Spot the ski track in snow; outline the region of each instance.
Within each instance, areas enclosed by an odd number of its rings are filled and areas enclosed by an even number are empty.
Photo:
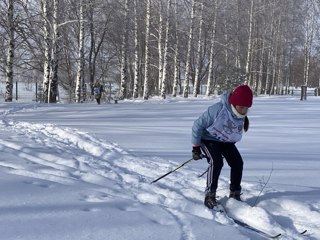
[[[115,144],[105,142],[86,133],[80,132],[76,129],[64,128],[51,124],[37,124],[26,122],[16,122],[10,119],[10,115],[17,111],[26,111],[35,107],[31,105],[24,108],[11,109],[3,112],[0,127],[8,132],[8,136],[13,135],[5,139],[0,139],[0,148],[2,152],[18,154],[15,159],[8,162],[0,157],[0,169],[10,174],[14,174],[31,178],[26,184],[33,184],[43,187],[50,187],[49,182],[73,186],[79,184],[87,186],[88,190],[96,190],[78,197],[83,201],[95,203],[102,203],[119,198],[131,203],[124,206],[122,211],[140,211],[140,206],[151,203],[153,207],[158,206],[160,217],[149,214],[146,210],[143,214],[149,219],[164,226],[169,225],[175,225],[180,232],[181,239],[188,240],[195,240],[192,224],[185,215],[190,215],[209,220],[214,220],[224,225],[236,225],[222,213],[210,211],[203,206],[203,188],[205,184],[205,177],[200,178],[187,166],[154,184],[150,184],[151,181],[175,167],[178,163],[170,162],[156,158],[150,159],[140,158],[132,155]],[[320,205],[319,201],[309,206],[303,205],[293,200],[274,199],[260,202],[255,208],[234,206],[238,203],[231,203],[231,209],[234,208],[234,214],[238,215],[237,211],[241,211],[240,215],[247,219],[251,220],[253,225],[256,218],[265,222],[265,226],[273,227],[276,232],[286,233],[281,239],[318,239],[313,236],[320,236],[320,230],[313,232],[306,236],[299,236],[298,231],[306,229],[320,229],[320,221],[306,221],[306,216],[312,216],[312,219],[320,219],[319,209]],[[223,196],[228,193],[228,179],[221,178],[219,195]],[[247,189],[252,189],[252,183],[243,183],[247,195],[254,194]],[[23,145],[15,141],[15,137],[26,139]],[[249,236],[253,234],[239,227],[239,231]],[[84,211],[98,211],[98,209],[91,208],[85,208]],[[106,189],[105,185],[114,187]],[[275,225],[273,219],[280,223]],[[52,154],[53,150],[57,154]]]
[[[36,124],[25,122],[16,122],[9,119],[10,114],[23,109],[12,109],[5,112],[0,127],[9,132],[14,132],[18,137],[26,140],[23,146],[11,141],[0,139],[0,148],[2,152],[11,153],[18,152],[16,160],[9,163],[0,158],[0,169],[8,173],[28,177],[39,180],[24,183],[40,185],[42,180],[60,184],[70,185],[85,184],[89,188],[99,189],[96,194],[89,194],[81,196],[81,200],[89,202],[107,202],[111,199],[119,198],[128,199],[136,198],[136,203],[130,206],[126,206],[121,210],[128,211],[139,211],[139,204],[152,204],[159,205],[166,217],[162,218],[145,214],[150,220],[163,225],[176,224],[180,230],[182,239],[194,240],[189,221],[184,216],[183,211],[175,205],[182,205],[186,202],[184,197],[177,193],[173,186],[165,187],[150,184],[151,180],[155,175],[154,169],[164,172],[172,166],[167,163],[160,164],[155,161],[136,158],[114,144],[106,143],[76,129],[64,128],[50,124]],[[105,185],[114,187],[113,188],[103,189]],[[87,211],[94,211],[94,209],[83,209]],[[49,154],[54,150],[57,154]],[[50,187],[48,184],[42,187]],[[38,148],[34,149],[35,144]]]

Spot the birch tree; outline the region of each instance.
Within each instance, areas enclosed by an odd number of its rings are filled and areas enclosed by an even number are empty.
[[[213,18],[211,26],[211,36],[210,45],[209,62],[209,66],[207,83],[206,96],[208,96],[213,93],[212,92],[213,78],[212,76],[213,74],[214,59],[213,59],[215,48],[216,27],[217,10],[218,0],[214,0],[213,4],[214,4],[213,14]]]
[[[193,42],[194,34],[194,25],[196,9],[196,0],[192,0],[192,1],[191,20],[189,32],[187,48],[186,67],[185,74],[184,89],[183,94],[184,98],[188,98],[189,92],[189,86],[191,75],[191,54]]]
[[[259,6],[262,8],[260,15],[261,19],[260,20],[261,27],[262,25],[259,43],[259,48],[257,51],[260,57],[257,61],[258,66],[257,75],[257,82],[255,82],[255,87],[252,87],[256,93],[257,95],[261,94],[262,88],[262,81],[264,74],[264,64],[266,52],[266,37],[268,29],[266,18],[267,17],[267,13],[266,0],[262,0],[258,2],[263,6]]]
[[[314,6],[313,0],[307,0],[306,3],[306,10],[305,29],[305,35],[304,54],[304,85],[308,87],[309,76],[310,60],[314,30],[314,20],[315,12],[314,14],[315,8],[315,4]]]
[[[49,80],[48,99],[48,103],[56,103],[58,95],[58,61],[59,45],[58,19],[59,19],[58,12],[59,0],[53,0],[53,12],[52,27],[53,25],[52,33],[51,38],[52,36],[51,48],[52,46],[51,53],[51,59]]]
[[[122,38],[121,53],[121,79],[120,88],[119,99],[123,99],[127,97],[128,85],[128,48],[127,50],[128,44],[128,34],[129,16],[128,18],[129,5],[128,0],[125,0],[124,17],[125,20],[124,25],[124,30]]]
[[[272,53],[271,58],[271,74],[270,72],[271,80],[271,84],[270,95],[275,93],[275,87],[276,75],[277,57],[279,49],[278,47],[279,29],[279,25],[280,23],[279,18],[275,18],[275,26],[273,34],[273,45],[274,45],[272,49],[274,51],[270,52]]]
[[[161,94],[161,86],[163,79],[163,71],[164,57],[163,36],[163,23],[162,4],[162,0],[160,0],[159,3],[159,18],[158,37],[158,77],[158,82],[157,86],[159,90],[159,94]]]
[[[44,102],[48,102],[50,89],[49,91],[50,76],[50,72],[51,66],[50,67],[51,59],[51,51],[50,30],[50,23],[48,11],[48,1],[46,0],[41,0],[42,13],[43,21],[43,32],[44,40],[43,38],[44,49],[44,53],[43,74],[43,100]]]
[[[83,88],[84,80],[84,0],[80,0],[80,10],[79,29],[79,46],[78,50],[77,69],[76,86],[75,90],[76,102],[78,102],[79,103],[83,101],[81,100]]]
[[[252,56],[252,46],[253,30],[254,6],[254,0],[250,0],[249,20],[248,39],[247,55],[246,64],[246,70],[245,68],[246,74],[246,78],[248,85],[250,85],[252,84],[251,79],[251,75],[250,71]]]
[[[236,5],[236,17],[237,15],[235,30],[236,28],[236,39],[235,54],[236,52],[235,60],[235,64],[234,64],[236,69],[241,69],[241,65],[240,48],[240,33],[239,35],[240,27],[240,4],[241,0],[237,0]]]
[[[169,21],[170,23],[169,19],[171,6],[171,0],[167,0],[167,10],[166,17],[165,34],[165,38],[164,55],[163,74],[162,78],[161,91],[161,96],[164,100],[166,97],[166,93],[168,78],[168,69],[167,69],[169,58],[169,26],[170,28]]]
[[[174,37],[174,60],[173,64],[174,68],[174,72],[173,89],[172,96],[176,98],[178,85],[179,81],[180,65],[179,44],[179,36],[178,29],[179,29],[177,9],[177,0],[174,0],[174,25],[175,23],[174,32],[175,36]]]
[[[139,44],[138,35],[139,37],[138,30],[138,21],[137,4],[137,0],[133,0],[134,8],[134,82],[133,93],[133,97],[136,98],[139,96],[139,55]]]
[[[294,38],[296,30],[298,30],[297,22],[298,16],[297,17],[294,13],[294,2],[290,2],[290,6],[291,12],[289,13],[288,28],[289,28],[288,35],[289,42],[288,57],[288,68],[287,70],[288,74],[287,78],[287,82],[286,87],[287,85],[287,90],[289,90],[289,87],[292,86],[293,82],[293,64],[295,43]]]
[[[263,26],[262,30],[261,45],[260,54],[259,71],[259,75],[256,90],[257,95],[261,94],[262,88],[262,83],[264,68],[264,60],[266,52],[266,39],[265,39],[267,28],[266,23],[266,19],[265,10],[264,13],[262,17],[262,26]],[[262,1],[265,2],[264,0]]]
[[[15,31],[14,16],[14,1],[12,0],[8,0],[7,19],[7,24],[9,29],[8,34],[9,32],[8,48],[7,52],[6,71],[6,86],[5,101],[8,102],[12,102],[12,98],[13,80],[13,62],[14,58],[15,40],[14,35]]]
[[[264,89],[265,89],[264,94],[271,94],[272,90],[271,91],[272,86],[271,81],[273,72],[274,64],[274,57],[273,59],[274,53],[274,39],[276,34],[275,33],[275,8],[276,8],[275,4],[271,4],[270,9],[271,10],[269,16],[269,26],[270,26],[268,39],[266,45],[267,43],[267,51],[266,70],[266,77]]]
[[[224,9],[224,20],[223,18],[224,26],[224,38],[225,46],[227,46],[224,49],[225,69],[225,75],[224,79],[225,79],[224,85],[226,86],[226,89],[230,88],[231,83],[230,85],[229,72],[229,42],[228,23],[227,6],[225,6]],[[226,4],[228,5],[227,1]]]
[[[144,90],[143,97],[146,101],[149,97],[149,86],[150,82],[149,75],[149,70],[150,58],[149,60],[150,55],[149,51],[150,30],[151,12],[151,0],[146,0],[146,17],[145,24],[146,22],[145,33],[145,60],[144,65],[145,63],[144,78]]]
[[[196,57],[195,72],[195,76],[193,92],[193,96],[196,98],[199,92],[200,81],[201,67],[201,60],[202,42],[202,31],[204,19],[203,18],[203,12],[204,4],[201,2],[199,2],[201,10],[200,11],[200,17],[199,15],[200,20],[198,37],[198,41],[197,48]]]

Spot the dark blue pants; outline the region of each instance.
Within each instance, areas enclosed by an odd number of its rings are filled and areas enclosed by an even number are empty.
[[[201,145],[201,148],[208,158],[209,166],[207,176],[207,183],[206,192],[215,192],[218,187],[218,182],[222,167],[223,167],[223,156],[226,160],[231,169],[230,172],[230,191],[241,191],[241,184],[243,168],[243,161],[241,156],[237,148],[234,143],[226,143],[214,141],[210,141],[204,140]]]

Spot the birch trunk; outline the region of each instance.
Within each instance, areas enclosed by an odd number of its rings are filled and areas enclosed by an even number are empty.
[[[231,86],[229,76],[229,44],[228,27],[228,18],[227,11],[228,10],[224,9],[224,16],[225,14],[224,21],[224,39],[226,46],[224,49],[224,54],[225,64],[224,62],[225,68],[225,73],[224,84],[227,91]],[[226,6],[225,7],[226,9]]]
[[[211,27],[211,39],[210,44],[209,63],[208,78],[207,83],[206,96],[210,96],[211,93],[212,95],[213,83],[213,73],[214,59],[213,59],[215,47],[215,43],[216,27],[217,6],[217,0],[214,0],[214,8],[213,15],[214,13],[213,21]]]
[[[293,66],[292,68],[293,62],[293,56],[294,58],[293,54],[294,42],[292,41],[290,41],[289,54],[288,52],[289,56],[288,67],[288,72],[287,89],[287,93],[289,93],[289,89],[292,84],[292,76],[293,74],[292,75]],[[295,16],[292,16],[291,23],[292,21],[291,30],[295,29],[294,28]]]
[[[203,3],[199,3],[201,4],[200,16],[199,32],[198,37],[198,41],[196,57],[195,74],[194,86],[193,91],[193,96],[196,97],[199,93],[200,82],[201,66],[201,60],[202,42],[202,29],[204,20],[203,17],[203,9],[204,5]]]
[[[258,75],[258,79],[256,91],[256,94],[259,95],[262,93],[262,82],[264,74],[263,75],[264,69],[265,58],[266,50],[266,38],[267,34],[266,33],[267,30],[266,17],[267,16],[266,7],[261,17],[262,21],[262,31],[261,44],[260,57],[259,68]],[[266,0],[262,0],[261,3],[264,7],[265,5]]]
[[[138,32],[138,24],[137,5],[137,0],[135,0],[133,1],[134,5],[134,49],[135,47],[134,54],[135,58],[134,63],[134,82],[133,97],[136,98],[139,96],[139,51]]]
[[[257,91],[256,89],[257,95],[260,95],[262,90],[262,86],[263,72],[264,63],[265,49],[265,39],[266,38],[262,37],[262,48],[260,52],[261,52],[259,69],[259,74],[257,86]]]
[[[160,0],[159,3],[160,4],[159,9],[159,19],[158,38],[158,55],[159,59],[158,66],[158,91],[157,91],[160,95],[161,93],[162,84],[163,78],[163,64],[164,60],[163,53],[164,55],[163,42],[163,25],[162,6],[162,0]]]
[[[9,0],[8,3],[7,19],[9,28],[9,41],[7,53],[6,70],[6,86],[5,101],[8,102],[12,102],[13,96],[12,98],[13,92],[13,69],[14,53],[15,45],[14,34],[15,30],[14,21],[14,5],[13,0]]]
[[[272,48],[273,50],[272,46],[270,46],[268,50],[267,64],[266,75],[266,79],[264,89],[265,89],[264,94],[270,93],[271,92],[270,85],[271,68],[272,61],[271,63],[272,55]],[[269,43],[271,44],[271,42]]]
[[[282,64],[284,60],[284,55],[281,53],[278,59],[278,63],[277,76],[277,82],[276,87],[277,85],[277,94],[281,94],[283,87],[283,77]],[[280,41],[282,41],[281,39]]]
[[[83,80],[84,56],[84,2],[81,0],[80,3],[80,11],[79,30],[79,41],[78,56],[77,69],[76,88],[75,90],[76,102],[80,103],[81,101],[83,84],[84,78]]]
[[[146,37],[145,44],[145,67],[144,86],[144,92],[143,97],[146,101],[149,97],[149,66],[150,62],[149,55],[150,55],[149,50],[150,29],[151,13],[151,0],[147,0],[146,11],[146,20],[145,39]]]
[[[314,7],[312,3],[309,3],[307,7],[306,28],[304,50],[304,60],[305,58],[304,65],[304,85],[306,86],[308,85],[309,77],[310,60],[312,44],[314,28]]]
[[[122,99],[127,98],[128,84],[128,52],[127,48],[128,42],[128,26],[129,22],[128,15],[129,4],[128,0],[125,0],[124,19],[125,19],[124,26],[124,30],[122,38],[121,53],[121,79],[120,90],[119,99]]]
[[[175,28],[175,34],[174,53],[174,74],[173,91],[172,96],[175,97],[177,96],[177,91],[179,80],[180,65],[179,46],[179,38],[178,29],[179,27],[177,17],[177,0],[175,0],[174,5],[174,9],[175,15],[174,13],[175,21],[174,20]]]
[[[166,18],[165,35],[165,39],[164,54],[163,73],[162,81],[161,86],[161,96],[164,100],[166,97],[166,91],[168,79],[168,74],[167,67],[169,59],[169,50],[168,46],[169,40],[169,27],[170,27],[169,23],[169,19],[171,4],[171,0],[167,0],[167,11]]]
[[[94,20],[94,0],[89,0],[89,21],[90,41],[90,49],[88,55],[88,65],[89,75],[90,93],[90,97],[92,98],[94,94],[94,88],[95,68],[95,56],[94,58],[95,52],[95,47],[96,49],[95,40]]]
[[[275,26],[274,19],[274,15],[275,15],[274,11],[271,12],[270,21],[270,36],[266,39],[271,39],[267,42],[268,46],[266,69],[266,79],[264,89],[265,89],[264,94],[268,94],[270,95],[272,91],[271,88],[271,79],[273,64],[274,46],[274,39],[275,31],[274,24]],[[276,7],[273,5],[270,7],[273,9]]]
[[[185,77],[184,90],[183,94],[184,98],[188,98],[189,92],[189,85],[191,74],[191,66],[190,68],[191,62],[191,49],[193,44],[194,26],[196,6],[196,0],[192,0],[192,4],[191,21],[190,25],[188,41],[187,50],[187,55],[186,64]]]
[[[235,62],[235,66],[237,69],[241,69],[241,65],[240,48],[240,39],[239,35],[240,23],[239,24],[240,18],[240,1],[242,0],[237,0],[237,17],[238,15],[236,22],[236,51]]]
[[[48,102],[49,97],[49,84],[50,72],[51,54],[50,31],[48,15],[48,4],[47,0],[41,0],[43,18],[44,38],[44,56],[43,77],[43,100],[44,102]]]
[[[251,66],[252,52],[252,41],[253,23],[253,17],[254,13],[253,12],[254,0],[251,0],[251,4],[249,14],[249,27],[248,44],[247,54],[246,65],[246,78],[248,85],[251,85],[251,75],[250,70]]]
[[[275,45],[274,50],[272,52],[272,58],[271,73],[270,75],[272,76],[271,80],[271,84],[270,95],[275,93],[275,88],[276,70],[277,57],[278,51],[277,39],[278,35],[277,30],[276,30],[274,36],[273,44]]]
[[[58,16],[58,12],[59,0],[53,0],[53,17],[52,44],[52,48],[51,59],[50,70],[48,96],[48,102],[51,103],[55,103],[57,102],[58,92],[58,49],[59,45],[58,41],[59,37],[58,28],[58,22],[57,22],[59,18]]]

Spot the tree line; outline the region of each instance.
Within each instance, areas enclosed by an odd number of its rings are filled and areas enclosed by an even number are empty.
[[[82,102],[91,96],[95,82],[110,83],[119,87],[119,99],[140,98],[147,99],[151,96],[182,96],[186,98],[190,95],[196,97],[199,93],[209,95],[231,89],[236,85],[244,83],[250,85],[256,94],[283,94],[288,93],[289,88],[300,86],[319,87],[320,79],[319,36],[319,2],[315,0],[122,0],[0,0],[0,78],[6,83],[5,101],[12,101],[13,81],[30,81],[40,83],[43,101],[53,103],[57,101],[58,87],[62,87],[69,93],[70,101]]]

